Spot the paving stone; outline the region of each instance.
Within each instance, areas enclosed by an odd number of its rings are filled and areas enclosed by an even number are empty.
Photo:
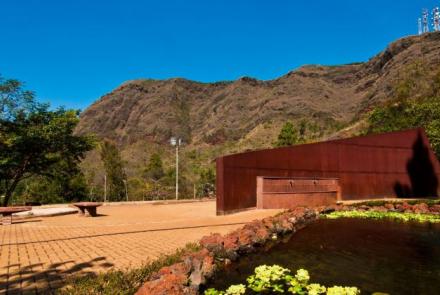
[[[256,210],[223,216],[215,216],[215,202],[196,202],[191,203],[160,205],[140,204],[134,205],[102,206],[98,211],[100,216],[92,218],[83,218],[73,215],[28,218],[14,221],[12,225],[0,226],[0,290],[0,294],[43,294],[48,293],[61,286],[68,276],[107,271],[111,268],[123,269],[138,267],[162,254],[168,254],[190,242],[198,241],[202,237],[215,232],[225,234],[242,226],[247,222],[276,214],[281,210]]]

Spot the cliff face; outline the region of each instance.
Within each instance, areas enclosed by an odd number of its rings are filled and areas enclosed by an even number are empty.
[[[231,82],[201,83],[182,79],[156,80],[138,80],[126,82],[110,93],[105,95],[84,111],[77,129],[77,133],[94,133],[99,137],[112,139],[122,145],[130,144],[143,140],[160,143],[168,140],[171,135],[179,135],[192,144],[216,144],[231,140],[236,140],[246,137],[255,127],[268,122],[282,122],[286,120],[305,119],[315,122],[319,126],[349,122],[373,106],[385,101],[391,96],[394,85],[399,78],[404,67],[416,61],[422,60],[431,70],[440,66],[440,33],[431,33],[420,36],[413,36],[401,39],[389,45],[387,49],[367,62],[338,66],[304,66],[274,80],[263,81],[245,77]]]

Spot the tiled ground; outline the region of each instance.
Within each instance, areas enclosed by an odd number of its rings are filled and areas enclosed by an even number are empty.
[[[105,206],[98,209],[99,217],[89,218],[74,215],[16,220],[11,226],[0,226],[0,294],[45,294],[62,285],[66,277],[70,275],[104,271],[110,268],[124,268],[135,267],[164,253],[169,253],[189,242],[195,241],[212,232],[225,233],[242,226],[245,222],[275,214],[278,210],[254,210],[226,216],[215,216],[215,202],[200,202],[163,205],[129,205]]]

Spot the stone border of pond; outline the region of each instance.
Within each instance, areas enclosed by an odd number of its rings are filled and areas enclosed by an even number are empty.
[[[336,211],[358,211],[391,212],[426,214],[440,214],[440,204],[429,204],[422,202],[411,205],[406,202],[398,203],[393,202],[380,205],[339,205],[311,208],[297,208],[283,212],[275,216],[253,221],[226,235],[214,234],[203,237],[199,242],[202,249],[196,252],[186,255],[180,262],[162,268],[151,276],[135,294],[140,295],[172,295],[183,294],[194,295],[199,294],[200,286],[206,284],[208,280],[214,276],[216,270],[232,263],[240,257],[256,251],[264,247],[274,245],[281,241],[283,237],[294,233],[320,218],[321,214],[326,214]]]
[[[256,251],[269,243],[276,243],[281,237],[295,232],[303,228],[308,224],[318,219],[323,208],[319,209],[309,208],[297,208],[282,213],[275,216],[253,221],[245,225],[241,228],[225,235],[213,234],[203,237],[199,242],[202,248],[200,251],[186,255],[181,262],[175,264],[161,269],[150,277],[148,281],[140,288],[136,294],[198,294],[199,287],[207,282],[221,265],[227,265],[238,259],[239,257]]]

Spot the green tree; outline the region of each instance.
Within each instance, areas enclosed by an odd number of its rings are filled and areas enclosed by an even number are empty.
[[[307,127],[307,122],[305,120],[301,120],[299,128],[299,139],[301,142],[305,142],[305,139]]]
[[[165,176],[160,179],[159,183],[162,190],[168,192],[168,196],[172,198],[174,197],[176,178],[176,172],[174,168],[170,168],[165,171]],[[188,174],[183,171],[184,170],[179,170],[179,198],[185,198],[192,197],[193,189],[193,183],[190,182],[187,177]]]
[[[378,133],[394,131],[418,127],[423,127],[425,130],[430,141],[432,147],[437,156],[440,157],[440,97],[434,97],[427,99],[421,99],[415,100],[405,99],[401,101],[395,101],[387,105],[376,107],[370,114],[368,118],[369,126],[366,133]]]
[[[206,168],[200,170],[199,178],[197,184],[197,195],[200,197],[205,197],[215,195],[216,189],[216,177],[215,172],[213,168]]]
[[[161,178],[165,176],[165,174],[161,157],[158,153],[153,153],[150,157],[148,164],[144,172],[144,175],[148,178],[153,180],[156,181],[160,180]]]
[[[110,141],[104,140],[100,145],[100,155],[103,162],[106,175],[107,179],[108,195],[108,199],[112,201],[122,201],[125,197],[125,186],[124,181],[126,181],[126,175],[125,175],[123,162],[118,149],[115,144],[111,143]]]
[[[34,176],[21,182],[19,186],[18,186],[14,195],[14,201],[19,203],[30,202],[38,202],[43,204],[54,203],[59,203],[76,201],[80,201],[87,198],[88,188],[83,174],[80,172],[67,175],[63,172],[59,171],[54,174],[54,177],[47,177],[39,175]]]
[[[70,169],[78,169],[78,164],[88,151],[93,148],[93,141],[90,137],[73,135],[74,130],[79,120],[79,111],[60,109],[53,111],[49,110],[49,105],[37,103],[34,98],[34,93],[23,89],[22,83],[16,80],[6,80],[0,77],[0,195],[3,195],[3,205],[7,206],[16,188],[22,180],[37,175],[54,178],[54,168],[62,162]]]
[[[278,137],[278,139],[275,145],[275,146],[280,147],[286,146],[290,146],[295,144],[298,143],[298,132],[295,128],[291,121],[287,121],[283,126]]]

